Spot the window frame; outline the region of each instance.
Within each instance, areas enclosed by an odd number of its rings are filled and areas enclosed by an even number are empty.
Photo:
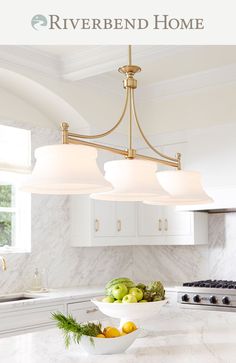
[[[15,215],[15,222],[14,239],[11,245],[0,246],[0,254],[17,253],[27,253],[31,252],[31,196],[29,193],[21,192],[19,189],[19,177],[21,180],[21,175],[14,173],[8,173],[0,172],[0,185],[12,185],[14,189],[15,207],[0,207],[0,212],[8,212],[12,211]]]
[[[22,181],[31,170],[31,131],[22,127],[7,125],[3,122],[0,126],[1,135],[0,139],[2,152],[0,160],[0,184],[11,185],[15,188],[14,193],[15,202],[12,209],[15,213],[14,236],[11,247],[7,245],[0,248],[0,254],[15,253],[26,253],[31,252],[31,194],[20,191],[19,187]],[[23,156],[19,158],[21,152]],[[6,206],[6,210],[10,211]]]

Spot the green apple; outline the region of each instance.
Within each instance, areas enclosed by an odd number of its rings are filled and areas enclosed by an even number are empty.
[[[135,287],[130,289],[129,290],[129,294],[130,294],[136,297],[137,301],[139,301],[143,299],[143,291],[140,289]]]
[[[122,303],[137,303],[137,300],[135,296],[131,294],[128,294],[124,296],[122,300]]]
[[[115,300],[114,303],[122,303],[122,300],[118,299],[119,300]]]
[[[144,299],[143,299],[138,302],[140,303],[147,303],[148,301]]]
[[[121,300],[124,296],[128,294],[128,289],[125,284],[121,283],[120,284],[116,284],[112,289],[112,294],[115,299]]]
[[[114,302],[114,298],[111,296],[107,296],[103,298],[102,301],[103,302],[109,303],[113,303]]]

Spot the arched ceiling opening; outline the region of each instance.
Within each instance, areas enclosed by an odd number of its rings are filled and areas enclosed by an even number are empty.
[[[89,126],[82,116],[66,101],[62,97],[57,95],[57,94],[41,84],[21,74],[14,71],[9,70],[5,68],[1,67],[0,70],[0,86],[8,91],[21,98],[32,105],[42,113],[46,115],[51,121],[54,126],[58,126],[58,122],[63,121],[70,120],[70,125],[73,127],[75,124],[77,130],[80,131],[88,130]]]

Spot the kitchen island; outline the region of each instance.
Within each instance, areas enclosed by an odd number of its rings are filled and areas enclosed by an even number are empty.
[[[0,363],[72,363],[89,362],[102,363],[106,362],[119,363],[132,363],[136,362],[159,363],[179,362],[184,363],[214,363],[218,362],[229,363],[236,363],[236,314],[233,312],[220,312],[172,308],[163,308],[159,316],[144,325],[151,331],[147,337],[137,339],[134,343],[124,354],[108,356],[89,356],[77,345],[72,345],[67,351],[64,347],[62,334],[58,329],[54,328],[38,332],[31,333],[10,337],[0,339]]]

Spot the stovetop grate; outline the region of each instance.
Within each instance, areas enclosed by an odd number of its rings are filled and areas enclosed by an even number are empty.
[[[213,288],[223,288],[232,289],[236,289],[236,281],[230,280],[212,280],[208,279],[210,280],[202,280],[198,281],[188,282],[183,283],[183,286],[192,287],[196,287]]]

